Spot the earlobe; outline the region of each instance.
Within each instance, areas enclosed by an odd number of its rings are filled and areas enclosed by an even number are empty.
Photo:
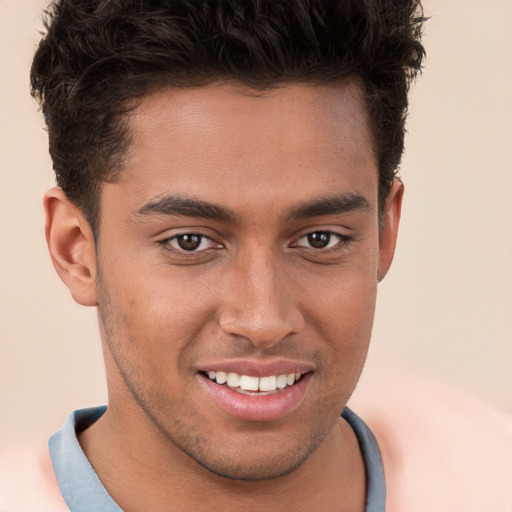
[[[386,275],[391,265],[394,256],[398,232],[404,188],[403,184],[399,179],[395,179],[386,199],[382,214],[379,247],[378,281],[380,282]]]
[[[86,306],[97,306],[96,287],[96,261],[94,239],[90,226],[80,211],[67,197],[59,187],[55,187],[46,192],[43,203],[46,219],[45,233],[50,255],[54,266],[61,279],[70,291],[72,296],[77,303]]]

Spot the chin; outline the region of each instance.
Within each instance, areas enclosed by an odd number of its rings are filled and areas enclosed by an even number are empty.
[[[295,471],[312,455],[322,442],[324,436],[312,436],[299,442],[288,443],[274,439],[272,443],[256,434],[249,442],[233,442],[231,446],[221,445],[215,451],[210,447],[205,450],[205,446],[200,443],[193,446],[182,447],[182,451],[199,465],[212,474],[225,479],[256,482],[277,479],[285,476]]]
[[[242,461],[234,457],[237,462],[231,463],[224,460],[203,460],[193,457],[196,462],[211,473],[217,476],[225,479],[250,482],[257,482],[277,479],[285,476],[291,473],[301,466],[309,457],[310,453],[306,453],[289,455],[282,455],[277,461],[275,453],[270,457],[265,458],[262,460],[250,460],[246,457]]]

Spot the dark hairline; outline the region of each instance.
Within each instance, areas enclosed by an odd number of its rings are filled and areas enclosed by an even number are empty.
[[[424,50],[420,40],[424,20],[420,0],[397,0],[384,4],[379,0],[354,1],[350,0],[295,0],[289,2],[226,0],[220,3],[208,0],[176,0],[160,5],[143,4],[135,0],[99,4],[85,0],[56,0],[46,13],[46,34],[39,45],[31,70],[32,93],[40,103],[48,126],[50,148],[58,183],[94,228],[99,217],[99,194],[104,182],[114,181],[123,168],[123,159],[130,144],[125,115],[142,99],[160,88],[198,86],[222,79],[242,84],[257,94],[288,83],[331,84],[352,74],[359,77],[364,85],[365,112],[376,155],[379,177],[379,205],[383,205],[401,158],[409,85],[421,68]]]

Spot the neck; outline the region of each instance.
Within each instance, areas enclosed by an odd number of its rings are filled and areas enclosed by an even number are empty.
[[[101,419],[79,435],[79,441],[85,453],[104,486],[117,504],[126,512],[185,510],[204,511],[221,510],[225,512],[238,511],[245,507],[254,512],[273,510],[301,511],[310,510],[363,511],[365,500],[365,469],[357,440],[350,426],[341,417],[326,438],[307,460],[289,474],[275,479],[259,481],[243,481],[224,478],[214,474],[198,464],[176,447],[164,436],[154,428],[143,414],[129,414],[124,407],[125,417],[130,417],[130,422],[116,416],[116,410],[109,409]]]

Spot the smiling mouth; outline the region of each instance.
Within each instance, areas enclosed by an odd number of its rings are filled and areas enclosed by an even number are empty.
[[[265,395],[277,393],[296,384],[302,378],[303,374],[299,373],[293,373],[277,375],[272,375],[260,377],[246,375],[242,375],[232,372],[210,371],[204,373],[211,381],[229,388],[234,391],[242,394],[253,395]]]

